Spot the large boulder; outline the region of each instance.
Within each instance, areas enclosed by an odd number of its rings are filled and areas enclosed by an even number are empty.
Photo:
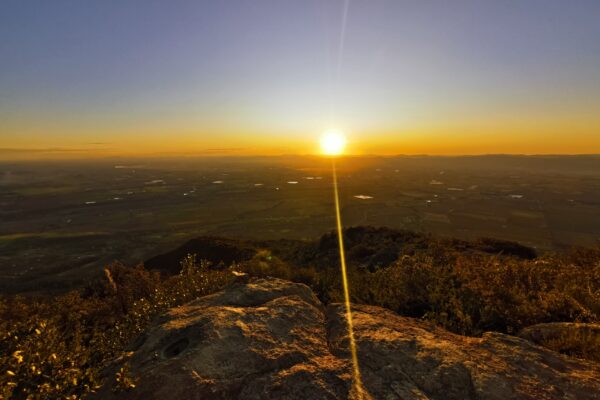
[[[337,399],[360,398],[352,383],[354,378],[343,304],[335,304],[324,307],[307,286],[276,279],[259,279],[246,284],[237,284],[221,292],[173,309],[156,321],[144,337],[137,341],[129,362],[132,376],[138,381],[135,389],[116,393],[108,391],[97,394],[100,398],[131,399]],[[420,320],[405,318],[385,309],[369,306],[352,306],[360,370],[366,399],[537,399],[600,399],[600,366],[594,363],[567,357],[543,348],[523,339],[497,333],[486,333],[480,338],[471,338],[453,334]]]

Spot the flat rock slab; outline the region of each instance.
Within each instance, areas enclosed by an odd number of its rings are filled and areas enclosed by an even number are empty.
[[[353,387],[354,378],[343,304],[335,304],[324,307],[308,286],[277,279],[259,279],[246,284],[239,284],[171,310],[155,322],[144,337],[137,341],[134,353],[130,360],[131,374],[137,381],[137,387],[127,392],[113,393],[106,390],[97,396],[104,399],[287,399],[355,399],[359,397]],[[594,363],[567,357],[535,345],[524,339],[497,333],[486,333],[480,338],[471,338],[453,334],[423,321],[402,317],[383,308],[368,306],[352,306],[361,375],[366,399],[499,399],[600,399],[600,366]]]

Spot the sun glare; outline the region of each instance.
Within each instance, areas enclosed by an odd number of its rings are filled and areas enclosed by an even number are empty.
[[[331,156],[335,156],[343,154],[346,144],[346,138],[341,132],[337,131],[329,131],[324,133],[320,140],[321,152],[325,155]]]

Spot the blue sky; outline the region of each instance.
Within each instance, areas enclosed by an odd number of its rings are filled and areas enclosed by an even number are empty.
[[[574,142],[600,153],[600,1],[349,1],[343,29],[345,1],[7,1],[0,3],[0,148],[79,148],[89,143],[111,143],[105,151],[133,153],[132,143],[147,141],[149,150],[166,145],[173,152],[186,143],[198,152],[214,146],[250,149],[251,153],[310,152],[302,141],[332,126],[344,130],[360,144],[365,152],[376,152],[393,147],[427,153],[427,141],[453,145],[433,147],[431,153],[494,152],[493,143],[500,142],[498,153],[513,145],[516,151],[546,152],[540,141],[555,145],[547,151],[556,153],[561,141],[575,137]],[[481,145],[469,147],[467,140]]]

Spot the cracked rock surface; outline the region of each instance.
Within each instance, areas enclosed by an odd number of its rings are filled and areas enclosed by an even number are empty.
[[[325,307],[307,286],[282,280],[269,278],[236,285],[171,310],[156,321],[139,341],[130,362],[132,374],[137,380],[137,387],[127,392],[99,394],[101,398],[126,399],[339,399],[357,398],[352,384],[353,376],[343,304],[335,304]],[[497,333],[486,333],[480,338],[459,336],[419,320],[402,317],[377,306],[352,306],[361,375],[367,399],[537,399],[600,399],[600,365],[567,357],[535,345],[524,339]]]

